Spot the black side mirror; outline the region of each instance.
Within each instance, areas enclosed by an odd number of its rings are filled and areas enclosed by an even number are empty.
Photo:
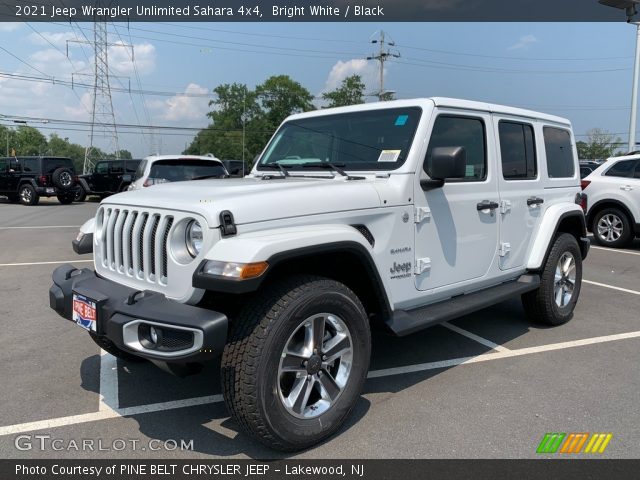
[[[466,151],[464,147],[459,146],[457,147],[440,147],[434,148],[431,154],[431,162],[429,170],[425,160],[424,170],[432,178],[421,180],[421,185],[424,191],[442,187],[447,179],[457,179],[466,177]]]

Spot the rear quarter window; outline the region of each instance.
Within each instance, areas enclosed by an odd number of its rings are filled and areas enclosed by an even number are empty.
[[[45,158],[42,160],[43,164],[43,174],[52,174],[56,169],[61,168],[67,168],[74,172],[75,172],[74,164],[72,160],[67,158]]]
[[[628,160],[626,161],[620,161],[616,163],[607,170],[604,175],[606,176],[619,177],[623,177],[625,178],[630,177],[633,170],[636,164],[637,160]]]
[[[546,154],[547,169],[549,178],[570,178],[574,176],[575,172],[575,162],[570,132],[564,129],[552,127],[544,127],[543,131]]]

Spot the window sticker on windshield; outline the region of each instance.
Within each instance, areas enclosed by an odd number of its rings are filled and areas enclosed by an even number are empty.
[[[410,115],[399,115],[396,120],[395,122],[395,126],[403,126],[407,123],[409,116]]]
[[[378,159],[378,162],[396,162],[401,154],[402,150],[382,150]]]
[[[466,165],[465,177],[474,177],[475,175],[475,169],[474,165]]]

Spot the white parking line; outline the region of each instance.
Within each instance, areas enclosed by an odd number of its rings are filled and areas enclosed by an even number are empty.
[[[534,347],[488,353],[473,357],[464,357],[447,360],[372,371],[368,373],[368,378],[378,378],[413,373],[462,365],[489,361],[551,351],[636,338],[640,338],[640,331],[597,337]],[[209,396],[122,408],[101,410],[97,412],[0,427],[0,436],[54,428],[125,416],[129,416],[222,402],[222,394]]]
[[[615,290],[637,295],[640,295],[640,291],[633,290],[627,289],[620,287],[615,286],[601,283],[583,279],[582,282],[587,284]]]
[[[0,267],[21,266],[28,266],[45,265],[54,264],[77,263],[93,263],[93,259],[89,260],[78,260],[56,261],[39,262],[21,263],[10,263],[0,264]]]
[[[67,228],[80,228],[80,226],[11,226],[9,227],[0,227],[0,230],[25,229],[46,229]]]
[[[119,407],[118,382],[117,369],[117,358],[103,350],[101,350],[100,367],[100,388],[99,411],[112,410],[117,410]]]
[[[640,252],[635,252],[626,250],[609,248],[605,247],[593,246],[589,247],[592,249],[607,251],[632,255],[640,256]]]
[[[455,332],[479,343],[497,351],[505,352],[510,350],[502,346],[468,331],[451,324],[448,322],[444,322],[442,325],[451,330]]]

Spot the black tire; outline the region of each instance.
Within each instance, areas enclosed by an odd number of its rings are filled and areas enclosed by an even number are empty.
[[[31,184],[25,183],[19,187],[19,198],[20,202],[24,205],[31,206],[37,205],[40,198],[35,189]]]
[[[99,347],[117,358],[121,359],[125,361],[136,363],[144,362],[146,360],[144,359],[124,351],[117,347],[115,344],[105,337],[99,337],[95,332],[91,331],[88,333],[93,340]]]
[[[87,194],[87,193],[83,186],[82,185],[78,185],[74,195],[74,201],[77,202],[84,202],[86,198]]]
[[[61,167],[55,170],[52,175],[52,182],[54,186],[60,190],[67,191],[72,190],[75,186],[74,175],[72,171],[68,168]]]
[[[522,302],[527,315],[532,322],[552,326],[562,325],[571,319],[580,293],[582,277],[582,255],[576,238],[572,234],[560,233],[555,239],[542,270],[540,287],[536,290],[522,295]],[[575,268],[575,277],[570,297],[559,305],[556,300],[556,286],[562,288],[563,283],[557,283],[556,272],[560,261],[566,254],[573,257]],[[564,273],[560,281],[565,280]]]
[[[591,226],[591,230],[597,243],[603,246],[614,248],[623,248],[631,243],[634,237],[630,220],[626,213],[620,209],[612,207],[603,209],[595,214]],[[609,225],[611,229],[615,226],[622,229],[619,233],[619,238],[608,237],[608,234],[617,235],[618,231],[612,231],[608,232],[605,225]],[[604,223],[603,227],[604,231],[599,228],[600,222]]]
[[[74,201],[75,197],[75,193],[68,193],[70,194],[57,195],[58,200],[61,204],[66,205],[70,204]]]
[[[300,450],[315,444],[332,435],[341,427],[360,396],[369,366],[371,343],[369,324],[364,308],[354,293],[342,283],[320,277],[299,275],[290,277],[273,284],[255,297],[233,320],[229,339],[222,357],[222,384],[225,402],[232,416],[247,433],[271,448],[286,451]],[[344,385],[326,411],[313,418],[297,417],[286,409],[281,397],[280,363],[285,346],[290,344],[292,335],[309,322],[309,318],[321,314],[321,318],[339,317],[347,328],[352,355],[351,369]],[[324,365],[318,374],[325,382],[328,372]],[[312,390],[317,396],[322,388],[313,382]],[[323,339],[318,355],[322,355],[325,344]],[[300,374],[308,380],[314,373]],[[305,404],[311,399],[307,394]]]

